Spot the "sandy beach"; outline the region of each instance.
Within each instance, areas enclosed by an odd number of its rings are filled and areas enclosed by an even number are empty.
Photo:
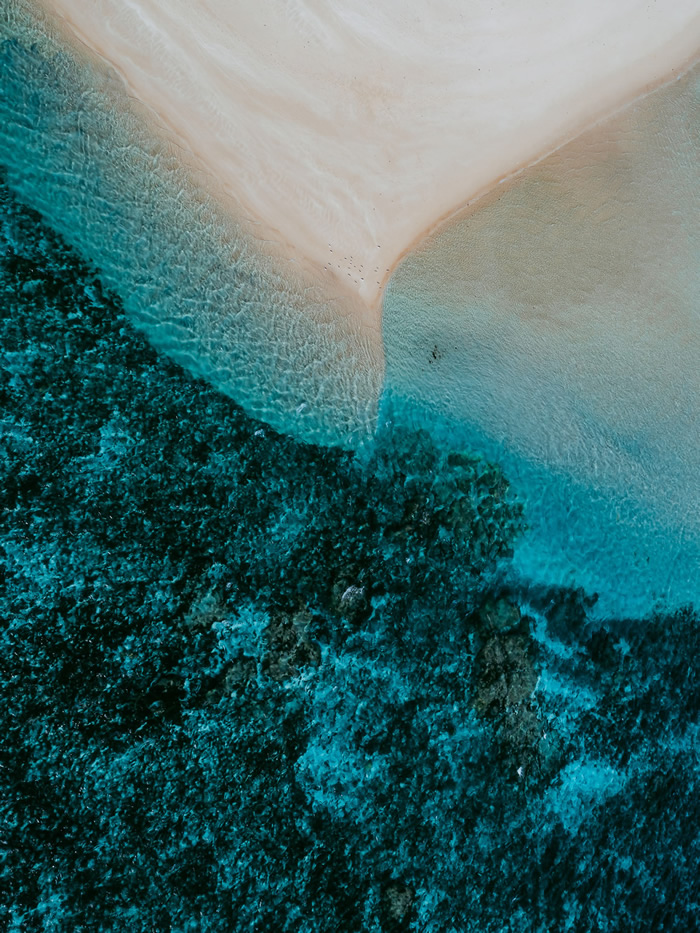
[[[193,0],[42,0],[68,36],[109,63],[126,84],[129,94],[144,105],[231,204],[232,211],[249,222],[263,250],[281,253],[330,294],[343,297],[342,311],[356,316],[358,326],[379,335],[382,291],[398,260],[437,223],[620,106],[680,72],[700,47],[700,9],[696,0],[651,5],[640,0],[596,1],[553,9],[550,0],[460,3],[453,0],[363,2],[344,0],[293,2]]]

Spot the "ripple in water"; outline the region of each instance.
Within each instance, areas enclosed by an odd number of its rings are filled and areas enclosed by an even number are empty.
[[[150,132],[119,80],[86,62],[79,62],[23,0],[5,6],[0,19],[2,94],[0,101],[0,164],[6,165],[8,182],[24,201],[41,212],[51,225],[100,270],[102,280],[123,302],[127,312],[155,345],[232,396],[250,412],[285,431],[322,443],[356,444],[373,432],[382,375],[381,351],[376,340],[352,327],[337,301],[304,279],[290,261],[265,255],[252,233],[232,220],[204,190],[207,182],[186,169],[174,144]]]

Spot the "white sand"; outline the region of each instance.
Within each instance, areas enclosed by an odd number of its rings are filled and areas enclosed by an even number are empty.
[[[110,63],[123,78],[131,94],[148,106],[233,200],[235,209],[255,224],[258,237],[275,245],[337,294],[349,291],[364,323],[378,331],[382,288],[398,259],[420,237],[444,217],[616,107],[670,76],[700,49],[700,0],[369,0],[43,0],[79,40]]]
[[[385,387],[390,396],[419,400],[430,412],[441,411],[462,426],[464,443],[499,461],[527,505],[529,530],[516,549],[516,570],[543,585],[575,584],[602,595],[597,611],[617,617],[644,616],[661,597],[674,607],[700,599],[700,226],[700,63],[681,80],[673,81],[602,122],[489,193],[430,237],[402,263],[389,284],[383,307],[383,334],[387,363]]]

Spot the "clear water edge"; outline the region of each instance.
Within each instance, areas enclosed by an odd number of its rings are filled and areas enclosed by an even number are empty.
[[[0,158],[13,188],[99,269],[104,282],[124,303],[126,310],[157,346],[234,397],[244,408],[283,430],[320,442],[354,445],[373,431],[382,374],[381,362],[372,341],[327,305],[330,299],[295,273],[294,264],[264,255],[254,237],[204,193],[172,144],[147,129],[118,81],[70,53],[30,2],[11,0],[2,10],[3,74]]]
[[[455,313],[454,298],[442,301],[445,280],[464,288],[458,261],[452,254],[456,225],[408,258],[390,281],[384,304],[384,336],[387,364],[386,380],[379,405],[381,372],[369,348],[336,317],[325,313],[322,295],[315,304],[286,269],[256,252],[255,244],[193,186],[175,153],[146,133],[111,81],[71,57],[33,16],[32,4],[14,0],[3,11],[4,71],[0,160],[7,166],[12,187],[100,269],[103,279],[154,344],[231,395],[251,413],[310,441],[361,446],[371,439],[377,417],[425,428],[451,445],[475,448],[502,465],[526,504],[530,531],[521,539],[510,573],[515,580],[580,586],[597,595],[600,616],[643,615],[658,606],[673,607],[698,600],[700,589],[700,524],[691,516],[698,506],[692,474],[677,477],[673,497],[690,518],[685,523],[627,488],[637,466],[621,450],[588,477],[567,464],[610,454],[607,440],[596,450],[598,426],[582,411],[582,432],[572,449],[558,433],[547,401],[524,419],[519,417],[518,395],[542,392],[504,344],[489,345],[490,318],[472,304]],[[546,457],[527,450],[501,416],[515,400],[514,417],[554,445]],[[456,348],[443,359],[446,344]]]

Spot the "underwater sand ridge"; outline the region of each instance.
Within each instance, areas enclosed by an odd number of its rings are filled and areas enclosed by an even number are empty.
[[[437,412],[451,420],[467,444],[497,460],[528,502],[532,526],[522,545],[528,556],[517,562],[523,575],[543,582],[557,579],[601,593],[602,613],[644,615],[658,599],[668,606],[697,601],[700,593],[700,128],[700,67],[696,67],[614,114],[486,196],[431,235],[396,271],[384,301],[384,330],[387,359],[386,391],[432,412],[418,416],[429,423]]]

